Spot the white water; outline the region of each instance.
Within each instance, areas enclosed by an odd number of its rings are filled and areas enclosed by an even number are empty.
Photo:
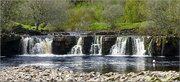
[[[110,50],[111,57],[112,56],[125,56],[127,51],[126,52],[126,48],[128,43],[127,39],[128,41],[128,37],[117,37],[116,43],[114,44]],[[144,42],[144,37],[131,37],[132,39],[132,43],[131,41],[132,45],[127,46],[129,47],[133,47],[132,48],[133,55],[131,56],[145,56],[145,51],[146,53]]]
[[[133,37],[132,40],[133,38],[132,42],[133,40],[133,55],[140,56],[141,56],[145,55],[146,49],[145,51],[144,41],[144,37]]]
[[[113,55],[125,55],[126,51],[126,47],[127,39],[129,38],[125,37],[117,37],[116,43],[114,44],[110,50],[110,54]]]
[[[162,44],[161,52],[161,56],[164,56],[164,52],[165,44]]]
[[[81,36],[78,40],[77,44],[72,48],[70,54],[83,54],[82,51],[82,38]]]
[[[152,53],[152,43],[153,39],[152,38],[149,44],[148,51],[148,52],[150,56],[152,56],[151,51]]]
[[[126,47],[132,47],[132,51],[133,55],[131,56],[145,56],[145,51],[146,53],[144,42],[144,37],[131,37],[131,41],[132,45],[126,45],[129,43],[128,40],[129,37],[117,37],[116,43],[111,47],[110,52],[111,56],[125,56],[127,54]],[[33,55],[44,54],[44,55],[51,54],[51,47],[52,39],[50,38],[44,38],[44,39],[36,37],[25,37],[27,38],[22,38],[21,42],[22,46],[22,50],[21,50],[23,54],[29,54]],[[91,46],[90,51],[92,55],[102,55],[102,46],[103,36],[95,36]],[[79,38],[76,45],[71,49],[70,55],[83,55],[82,43],[83,43],[82,37],[79,37]],[[150,56],[151,54],[151,46],[152,40],[149,45],[148,52]]]
[[[22,38],[21,42],[22,44],[22,53],[25,54],[51,54],[51,48],[52,50],[51,46],[52,40],[51,38],[47,38],[43,39],[39,38],[35,37],[37,38],[33,37],[35,38],[31,37],[25,37],[27,38]]]
[[[101,36],[95,36],[94,41],[91,46],[90,52],[92,53],[90,54],[102,55],[102,41],[103,37]]]

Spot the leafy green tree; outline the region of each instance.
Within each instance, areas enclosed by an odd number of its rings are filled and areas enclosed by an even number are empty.
[[[64,22],[66,21],[67,15],[66,11],[68,7],[66,2],[65,1],[55,0],[51,1],[53,0],[38,0],[36,1],[30,0],[23,6],[22,7],[23,12],[24,10],[24,15],[28,18],[33,19],[35,22],[35,26],[37,31],[38,29],[38,27],[40,23],[46,23],[44,24],[50,23],[52,26],[59,27],[63,26]]]
[[[147,10],[147,14],[146,14],[148,19],[153,21],[154,23],[153,27],[157,28],[161,30],[161,32],[168,34],[171,34],[173,29],[175,28],[173,27],[178,27],[179,25],[179,1],[173,0],[175,1],[152,1],[146,2],[148,12]],[[164,31],[166,32],[163,32]]]
[[[23,3],[23,1],[17,0],[1,0],[1,11],[0,9],[1,15],[0,17],[1,21],[1,27],[5,27],[4,26],[6,27],[6,23],[7,24],[16,19],[18,19],[16,17],[19,10],[19,5]]]
[[[71,10],[69,10],[69,15],[70,15],[65,25],[64,29],[66,29],[68,31],[83,31],[88,30],[89,26],[93,23],[93,17],[94,19],[93,15],[93,11],[89,8],[81,7],[83,8],[74,8]]]
[[[103,12],[103,16],[104,20],[111,24],[111,28],[114,29],[115,28],[115,24],[119,17],[121,17],[123,14],[123,10],[122,6],[118,5],[110,5],[106,7]]]
[[[145,12],[144,6],[143,8],[144,1],[127,1],[125,5],[124,14],[125,18],[127,22],[136,23],[137,22],[141,22],[145,20],[145,15],[144,10]]]

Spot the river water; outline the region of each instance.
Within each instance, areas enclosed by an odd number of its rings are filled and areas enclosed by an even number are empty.
[[[1,57],[1,62],[0,67],[10,67],[14,66],[19,67],[17,66],[34,65],[43,67],[54,68],[59,68],[65,70],[71,70],[77,72],[89,72],[93,71],[103,73],[109,72],[113,72],[126,73],[130,72],[149,71],[147,70],[154,71],[163,71],[174,70],[179,71],[179,57],[155,57],[157,58],[147,57],[129,56],[78,56],[66,55],[62,56],[58,55],[50,56],[41,55],[37,56],[37,55],[26,56],[18,55],[20,56],[10,57]],[[151,62],[155,59],[156,61],[156,63]]]

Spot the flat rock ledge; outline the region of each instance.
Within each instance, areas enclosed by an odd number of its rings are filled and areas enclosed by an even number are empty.
[[[169,81],[169,82],[173,81],[179,82],[180,78],[179,74],[180,72],[172,71],[163,71],[165,72],[159,71],[144,71],[137,73],[132,72],[125,74],[120,74],[115,72],[111,72],[103,74],[96,72],[85,73],[69,71],[65,71],[57,68],[48,68],[36,66],[32,66],[28,65],[29,66],[20,67],[16,67],[0,68],[0,82],[4,82],[2,81],[9,82],[13,82],[11,81],[20,82],[27,82],[34,81],[49,82],[49,81],[53,82],[66,81],[71,81],[69,82],[76,81],[115,81],[119,82],[124,81],[130,81],[137,82],[142,81],[140,82],[155,81]]]

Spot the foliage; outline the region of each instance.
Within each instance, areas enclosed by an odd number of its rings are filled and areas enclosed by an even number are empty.
[[[1,0],[1,6],[0,10],[1,14],[0,17],[1,21],[0,19],[2,29],[5,30],[5,29],[9,31],[12,31],[10,30],[12,29],[7,27],[12,27],[13,23],[12,25],[12,21],[15,21],[17,18],[16,17],[19,11],[19,5],[23,3],[23,1],[19,0],[12,0],[14,1],[6,0]]]
[[[104,30],[111,30],[110,25],[111,24],[101,23],[94,23],[90,26],[89,30],[91,31]]]
[[[145,14],[144,11],[146,10],[143,9],[144,5],[143,6],[144,2],[145,1],[129,1],[125,4],[124,15],[124,16],[127,22],[135,23],[144,21],[145,19]]]
[[[64,23],[65,22],[67,17],[66,16],[67,5],[66,2],[62,1],[58,1],[56,0],[52,1],[48,0],[41,0],[35,1],[29,0],[29,1],[25,3],[22,7],[22,9],[24,12],[23,14],[29,19],[34,20],[35,22],[36,30],[38,30],[38,27],[40,23],[47,23],[45,24],[49,23],[53,26],[57,27],[61,27]]]
[[[146,22],[133,23],[120,23],[116,25],[120,27],[114,28],[117,29],[128,29],[132,28],[141,29],[145,28],[149,25],[150,21],[144,21]]]
[[[84,8],[87,7],[87,4],[82,4],[84,5],[80,4],[78,6],[73,9],[69,10],[70,17],[68,21],[67,19],[67,21],[64,28],[67,30],[77,31],[81,31],[79,30],[83,31],[88,30],[88,28],[92,23],[94,21],[93,18],[93,11],[89,8]]]
[[[179,11],[180,5],[179,7],[180,1],[178,0],[154,0],[146,1],[138,0],[134,1],[134,0],[98,0],[68,0],[64,1],[56,0],[51,1],[49,0],[36,0],[38,1],[26,0],[25,1],[19,0],[12,1],[6,0],[2,0],[1,3],[1,17],[1,25],[4,27],[12,27],[13,23],[11,22],[17,22],[23,25],[24,28],[32,29],[39,28],[38,30],[41,31],[45,30],[48,31],[86,31],[105,30],[109,30],[128,29],[132,28],[139,29],[139,34],[151,34],[158,35],[179,34],[179,29],[180,31],[179,24],[180,16]]]
[[[157,31],[162,30],[161,32],[165,33],[166,34],[172,34],[172,30],[178,27],[179,27],[179,19],[180,21],[179,17],[180,19],[179,12],[179,1],[175,1],[176,0],[172,1],[160,1],[146,2],[147,7],[148,9],[147,18],[150,20],[154,21],[154,24],[150,26],[155,28],[159,30],[155,30]]]
[[[120,18],[121,15],[122,17],[123,12],[123,8],[119,5],[110,5],[108,6],[107,6],[103,12],[103,16],[106,21],[111,24],[111,28],[114,29],[115,28],[115,24],[118,18]]]

